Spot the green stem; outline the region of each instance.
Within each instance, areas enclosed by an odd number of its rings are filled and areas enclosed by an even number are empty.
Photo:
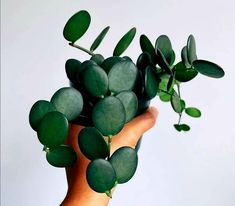
[[[181,100],[180,87],[180,86],[177,82],[177,86],[178,94]]]
[[[180,124],[182,115],[182,113],[179,114],[178,124]]]
[[[85,52],[90,55],[91,55],[91,56],[95,54],[89,50],[85,48],[80,46],[73,43],[69,43],[69,45],[78,49]]]

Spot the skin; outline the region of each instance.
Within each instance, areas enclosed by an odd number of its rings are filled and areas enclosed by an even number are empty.
[[[79,133],[83,127],[81,126],[70,124],[70,131],[69,135],[67,139],[67,144],[72,146],[75,150],[77,154],[77,163],[72,167],[66,169],[66,172],[68,184],[68,190],[67,194],[65,198],[61,204],[61,206],[98,206],[107,206],[109,202],[110,198],[103,194],[94,192],[88,185],[86,181],[86,168],[90,161],[82,154],[79,148],[77,141],[77,137]],[[156,108],[150,107],[147,111],[127,123],[120,133],[112,137],[111,154],[120,147],[127,146],[134,148],[138,141],[141,136],[147,131],[153,127],[156,122],[158,112]]]

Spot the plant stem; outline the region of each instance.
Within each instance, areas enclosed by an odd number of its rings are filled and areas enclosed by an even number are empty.
[[[110,152],[112,140],[112,135],[109,135],[108,138],[108,147],[109,151],[108,160],[110,159]]]
[[[78,49],[85,52],[90,55],[91,55],[91,56],[95,54],[89,50],[85,48],[80,46],[73,43],[69,43],[69,45]]]

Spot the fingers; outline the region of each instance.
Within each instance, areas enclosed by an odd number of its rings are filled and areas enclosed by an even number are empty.
[[[156,122],[158,114],[158,110],[154,107],[150,107],[149,109],[139,116],[135,118],[128,123],[127,123],[123,129],[117,136],[118,137],[113,137],[113,141],[112,146],[113,146],[112,150],[114,151],[120,147],[125,146],[130,146],[134,148],[137,143],[139,139],[145,132],[153,127]]]

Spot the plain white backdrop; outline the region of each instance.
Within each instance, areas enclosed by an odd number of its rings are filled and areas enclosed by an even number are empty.
[[[154,42],[159,35],[166,34],[170,37],[179,61],[181,47],[185,45],[189,34],[194,34],[197,42],[198,57],[211,60],[221,65],[227,73],[223,79],[212,79],[200,75],[190,83],[182,85],[182,95],[188,106],[195,106],[201,109],[202,113],[201,119],[194,119],[184,116],[183,121],[192,125],[192,130],[187,133],[177,133],[172,126],[177,120],[177,116],[172,110],[169,104],[163,104],[157,98],[151,103],[160,110],[160,114],[157,125],[150,131],[145,134],[139,155],[139,164],[136,176],[128,183],[117,187],[109,206],[212,206],[235,206],[235,109],[234,87],[235,77],[234,59],[235,33],[235,5],[233,0],[183,0],[179,1],[173,0],[125,0],[110,1],[80,0],[59,1],[55,0],[20,0],[1,0],[1,53],[2,57],[1,66],[1,206],[8,206],[50,206],[59,205],[65,195],[67,187],[64,170],[51,167],[46,161],[44,153],[35,133],[28,124],[28,115],[31,105],[39,99],[49,99],[54,92],[61,87],[68,85],[64,70],[64,63],[69,58],[76,58],[83,61],[89,56],[67,45],[62,34],[64,24],[71,15],[79,10],[84,9],[88,10],[92,17],[91,26],[86,35],[81,39],[80,44],[89,47],[100,30],[109,25],[111,29],[103,43],[97,51],[103,54],[107,57],[111,55],[115,45],[122,35],[133,26],[137,26],[137,36],[132,44],[125,53],[135,60],[140,52],[138,37],[144,33]]]

